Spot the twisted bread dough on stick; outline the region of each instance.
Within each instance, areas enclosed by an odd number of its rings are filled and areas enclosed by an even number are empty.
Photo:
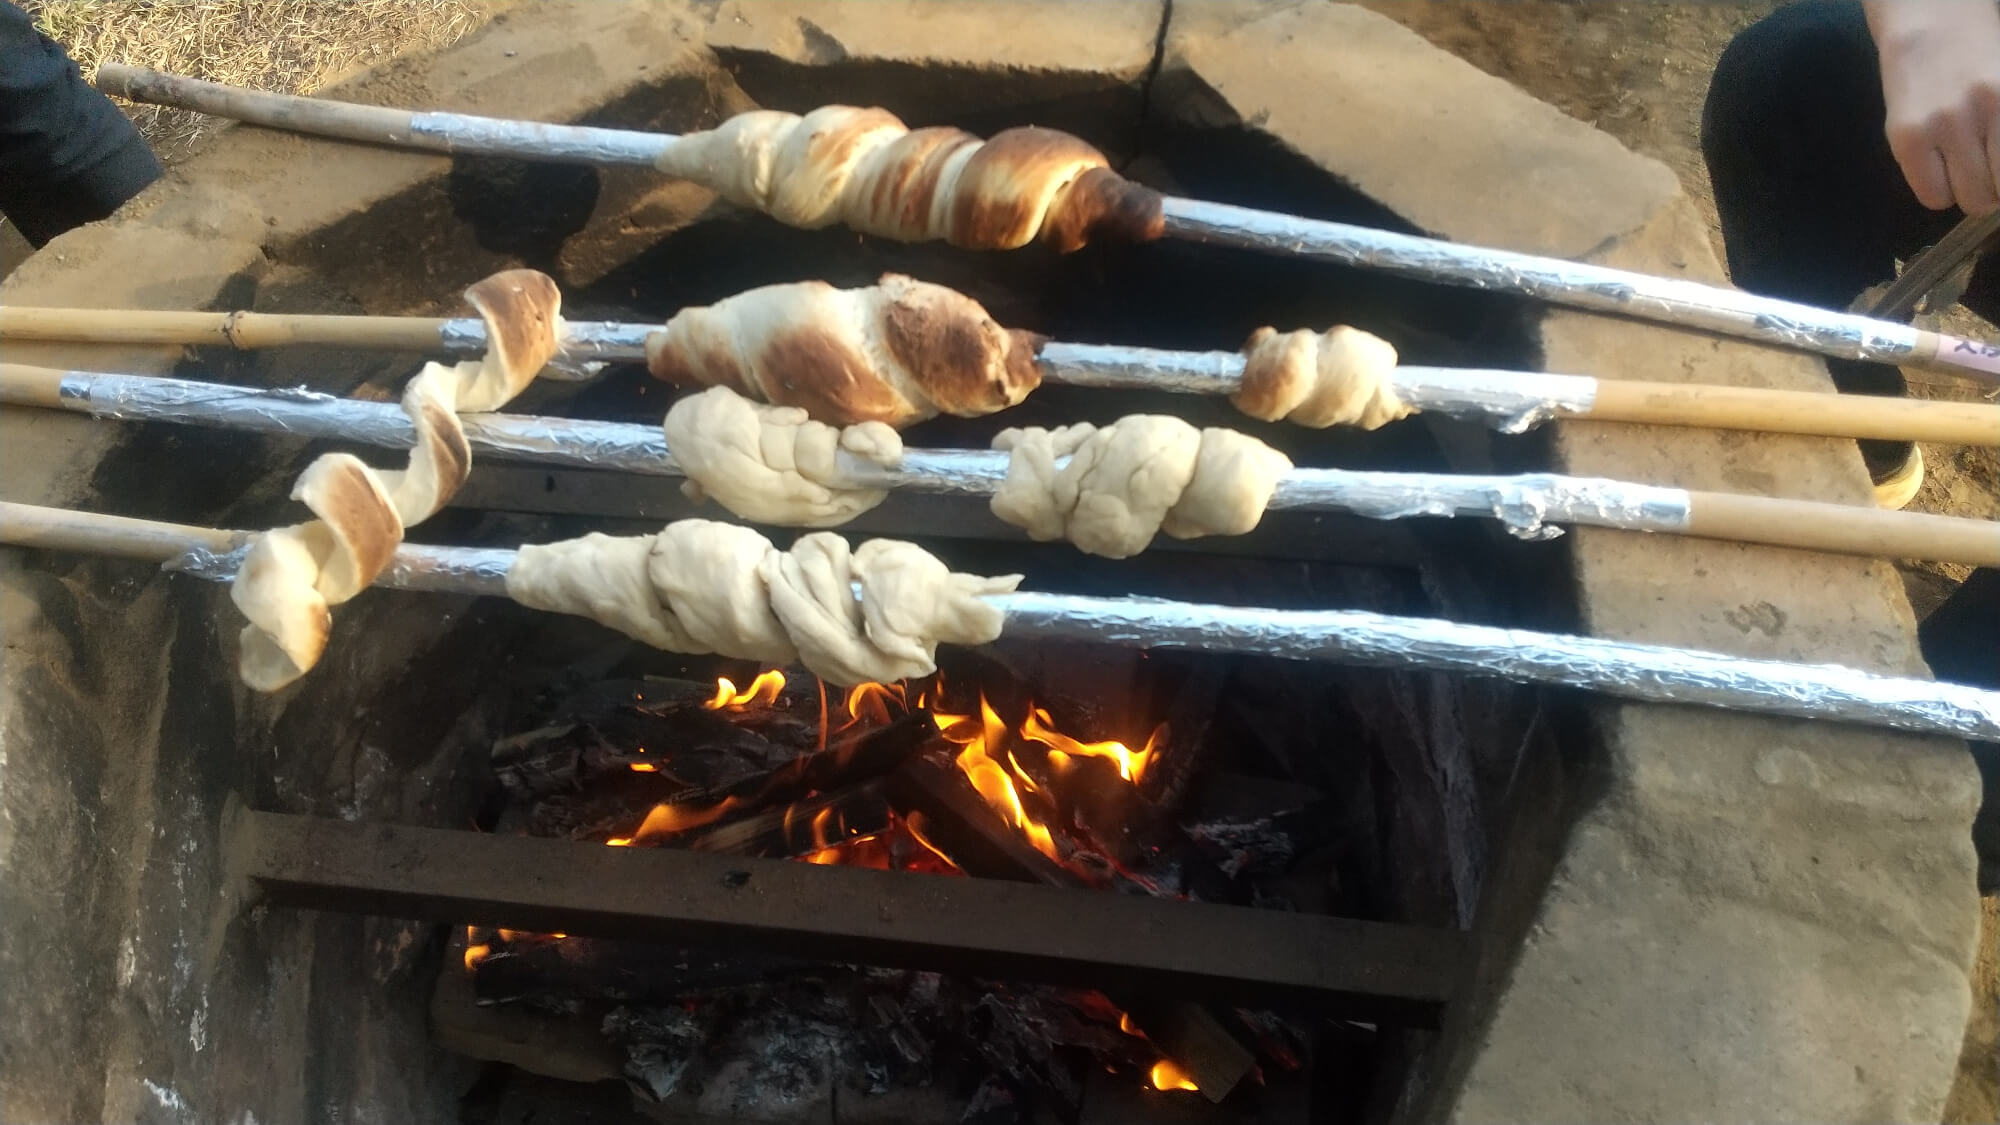
[[[828,532],[808,534],[784,552],[748,528],[703,520],[681,520],[652,536],[617,538],[597,534],[553,544],[522,547],[505,580],[510,597],[532,608],[582,615],[656,647],[690,653],[717,653],[779,666],[800,659],[815,675],[840,686],[924,676],[934,671],[937,644],[984,644],[1000,636],[1002,613],[982,596],[1013,591],[1021,576],[986,577],[955,573],[913,543],[872,539],[850,553],[846,541]]]
[[[887,490],[844,488],[836,456],[840,450],[890,469],[900,464],[903,448],[900,435],[882,422],[865,422],[841,428],[808,419],[805,410],[754,403],[726,387],[717,387],[676,401],[663,423],[669,450],[687,477],[681,491],[696,503],[711,496],[734,515],[756,522],[791,527],[835,527],[880,504],[888,496]]]
[[[1120,559],[1141,553],[1161,530],[1176,538],[1245,533],[1258,523],[1279,479],[1293,467],[1286,456],[1244,433],[1218,428],[1198,429],[1176,418],[1155,415],[1131,415],[1101,429],[1086,423],[1050,430],[1037,427],[1009,429],[996,436],[993,447],[1010,452],[1008,472],[990,505],[995,514],[1041,542],[1065,537],[1086,553]]]
[[[802,408],[816,421],[837,424],[877,421],[899,428],[943,413],[967,417],[985,415],[1019,402],[1041,382],[1034,355],[1041,341],[1031,333],[1002,329],[978,303],[950,289],[887,273],[872,287],[844,290],[816,281],[760,287],[706,306],[683,309],[646,341],[648,368],[655,377],[680,385],[726,386],[761,402]]]
[[[903,241],[943,240],[966,249],[1014,249],[1038,238],[1067,253],[1097,236],[1145,242],[1163,234],[1162,197],[1111,172],[1104,154],[1072,135],[1039,127],[1008,128],[986,142],[949,126],[909,130],[898,118],[882,109],[827,105],[802,116],[776,111],[754,111],[733,116],[715,129],[681,136],[660,155],[656,165],[668,174],[703,184],[737,205],[762,211],[789,225],[812,230],[840,223],[860,231]]]
[[[1256,330],[1244,347],[1246,361],[1240,390],[1231,398],[1234,405],[1252,417],[1267,421],[1283,419],[1318,429],[1341,423],[1371,430],[1411,414],[1414,409],[1399,399],[1389,381],[1398,361],[1395,347],[1370,333],[1339,325],[1321,335],[1305,330],[1281,333],[1267,326]]]
[[[888,273],[875,286],[843,291],[818,281],[760,287],[707,306],[686,308],[646,339],[647,363],[653,376],[680,385],[726,386],[758,401],[804,409],[813,420],[839,425],[876,420],[898,428],[942,414],[983,416],[1021,402],[1042,380],[1036,357],[1044,341],[1032,333],[1001,328],[976,301],[947,288]],[[1233,403],[1249,416],[1321,428],[1339,424],[1372,429],[1413,413],[1389,382],[1398,358],[1392,345],[1366,332],[1341,325],[1322,333],[1259,328],[1244,346],[1245,368]]]
[[[376,470],[345,452],[322,455],[304,470],[291,493],[320,518],[263,533],[252,545],[231,588],[231,598],[250,622],[241,632],[240,676],[253,690],[274,691],[300,677],[318,661],[329,636],[332,607],[352,598],[386,567],[406,528],[433,514],[455,493],[469,473],[471,454],[457,411],[490,411],[518,395],[557,351],[560,334],[560,295],[553,280],[534,270],[509,270],[475,283],[465,295],[486,323],[489,348],[484,359],[448,366],[429,362],[407,386],[401,402],[418,435],[405,471]]]

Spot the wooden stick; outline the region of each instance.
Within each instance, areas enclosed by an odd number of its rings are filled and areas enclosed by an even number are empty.
[[[1734,496],[1595,479],[1536,474],[1488,477],[1297,468],[1280,479],[1270,510],[1353,511],[1383,519],[1419,515],[1501,518],[1526,531],[1543,523],[1614,527],[1655,533],[1684,534],[1873,557],[1918,559],[2000,567],[2000,529],[1988,521],[1806,501]],[[95,381],[129,390],[119,404],[106,408],[112,416],[190,422],[407,448],[412,439],[406,418],[391,404],[336,400],[301,402],[243,388],[144,377],[87,375],[0,364],[0,400],[84,411],[99,409],[84,387]],[[466,430],[473,449],[536,464],[576,464],[595,470],[679,475],[657,427],[488,413],[470,417]],[[989,451],[907,448],[900,469],[889,470],[856,460],[842,464],[854,485],[989,497],[1006,473],[1006,455]],[[193,391],[168,412],[136,413],[140,389]],[[255,411],[215,411],[231,399],[256,399]]]
[[[249,541],[251,533],[0,501],[0,543],[156,562],[174,558],[198,547],[221,553],[231,551]]]
[[[118,344],[170,344],[229,347],[243,349],[305,345],[433,352],[442,346],[440,332],[446,321],[441,318],[373,316],[278,314],[243,311],[221,312],[89,309],[77,308],[0,306],[0,338],[16,340],[65,341]]]
[[[1833,665],[1749,659],[1690,649],[1344,610],[1289,610],[1019,591],[984,599],[1003,613],[1003,630],[1014,639],[1059,643],[1112,642],[1145,649],[1179,649],[1498,677],[1512,681],[1579,688],[1627,699],[1725,708],[2000,741],[2000,692],[1875,674]],[[166,562],[195,549],[229,549],[252,534],[86,514],[0,501],[0,544],[46,547]],[[374,586],[469,595],[507,595],[504,576],[517,555],[512,550],[403,544]]]
[[[1517,293],[1537,300],[1847,359],[1942,368],[1990,384],[2000,384],[2000,345],[1694,282],[1345,224],[1175,197],[1161,197],[1159,232],[1151,235],[1348,265],[1434,282]],[[652,166],[679,138],[672,135],[375,107],[251,91],[115,63],[103,63],[94,77],[100,89],[129,99],[186,108],[290,130],[406,148],[509,156],[543,161]]]
[[[2000,405],[1706,385],[1691,385],[1598,379],[1594,401],[1587,409],[1569,416],[1601,421],[1818,435],[1851,438],[1994,446],[2000,446]]]
[[[1690,492],[1688,535],[1743,542],[1752,541],[1795,548],[1894,559],[1949,560],[1980,567],[2000,567],[2000,522],[1844,505],[1809,504],[1768,497],[1697,491]]]
[[[1591,387],[1589,406],[1551,403],[1554,416],[1613,422],[1820,435],[1834,437],[2000,446],[2000,405],[1736,387],[1566,377]],[[484,339],[479,322],[417,317],[91,309],[0,306],[0,339],[125,344],[172,344],[254,349],[289,345],[460,353]],[[1154,352],[1106,346],[1064,344],[1045,347],[1038,363],[1046,381],[1136,389],[1165,389],[1207,394],[1232,394],[1239,384],[1237,375],[1183,379],[1175,365],[1218,367],[1241,358],[1225,353]],[[1400,367],[1390,380],[1399,394],[1434,411],[1459,414],[1437,388],[1462,384],[1472,375],[1492,390],[1532,396],[1543,373]],[[586,358],[643,362],[645,336],[657,326],[575,321],[564,324],[565,343]]]

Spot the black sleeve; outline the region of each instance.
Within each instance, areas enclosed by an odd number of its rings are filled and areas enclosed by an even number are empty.
[[[110,100],[87,84],[65,50],[36,31],[29,16],[11,2],[0,0],[0,210],[37,247],[72,227],[106,217],[161,174],[160,164],[133,126]]]

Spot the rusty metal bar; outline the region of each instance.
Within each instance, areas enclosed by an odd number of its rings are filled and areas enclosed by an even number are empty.
[[[648,848],[609,848],[574,842],[236,810],[228,827],[239,874],[269,904],[735,950],[824,960],[1026,979],[1102,989],[1129,989],[1189,999],[1322,1012],[1362,1020],[1431,1027],[1463,979],[1472,949],[1467,933],[1276,911],[1130,897],[1110,893]]]

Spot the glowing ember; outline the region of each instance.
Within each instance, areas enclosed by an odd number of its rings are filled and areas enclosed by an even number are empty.
[[[1179,1090],[1196,1091],[1200,1088],[1182,1070],[1169,1060],[1162,1059],[1153,1065],[1149,1073],[1149,1083],[1155,1090]]]
[[[629,768],[635,772],[647,772],[645,773],[657,772],[658,768],[656,764],[648,762],[635,762],[629,764]]]
[[[491,945],[484,943],[466,947],[464,954],[464,966],[467,971],[471,971],[491,953]]]
[[[765,706],[773,704],[786,685],[785,677],[778,670],[771,670],[759,674],[748,687],[739,691],[731,680],[725,677],[718,677],[716,693],[703,707],[712,710],[741,710],[754,703]]]
[[[1066,768],[1070,760],[1076,757],[1098,757],[1106,759],[1116,768],[1121,778],[1128,782],[1137,783],[1152,759],[1164,727],[1155,728],[1142,749],[1136,752],[1117,740],[1092,743],[1083,742],[1055,730],[1049,712],[1039,707],[1032,707],[1020,731],[1025,739],[1041,743],[1049,748],[1049,761],[1059,770]]]

